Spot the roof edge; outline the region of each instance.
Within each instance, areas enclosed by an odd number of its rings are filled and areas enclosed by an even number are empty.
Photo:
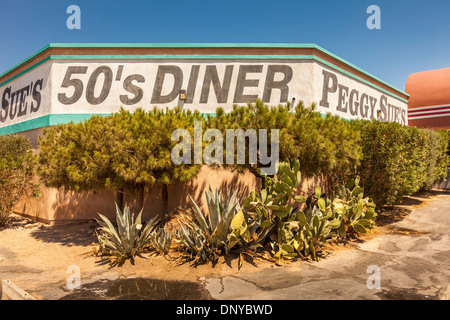
[[[213,47],[218,48],[302,48],[310,48],[318,50],[360,72],[404,95],[409,98],[409,94],[402,90],[365,71],[362,69],[316,44],[312,43],[50,43],[7,70],[0,74],[0,79],[16,69],[34,58],[40,54],[51,48],[124,48],[180,48],[184,47],[199,48]]]

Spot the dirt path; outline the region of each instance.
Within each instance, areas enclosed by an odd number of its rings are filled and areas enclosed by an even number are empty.
[[[148,278],[168,280],[178,280],[197,282],[201,279],[223,278],[229,276],[240,276],[244,277],[272,269],[285,269],[289,267],[277,267],[272,263],[265,261],[248,261],[243,264],[242,268],[238,269],[238,259],[235,255],[223,258],[213,267],[209,265],[201,265],[195,268],[187,264],[179,265],[167,260],[163,257],[138,257],[133,265],[128,261],[122,266],[112,268],[98,257],[91,254],[96,241],[93,224],[86,223],[82,224],[59,226],[49,226],[16,217],[17,221],[14,227],[0,231],[0,279],[4,280],[9,279],[37,299],[59,299],[74,292],[67,287],[67,281],[73,273],[72,265],[80,269],[81,283],[82,287],[100,280],[111,280],[135,278]],[[367,236],[366,241],[390,232],[389,227],[391,223],[400,220],[414,208],[424,206],[439,193],[430,193],[416,197],[406,198],[403,206],[397,206],[393,214],[382,214],[380,218],[381,225],[375,233]],[[328,251],[333,257],[347,251],[355,251],[352,246],[329,247]],[[297,261],[289,266],[302,266],[307,262]]]
[[[37,299],[58,299],[73,292],[67,288],[67,281],[76,269],[71,266],[79,267],[82,286],[101,280],[112,280],[128,278],[151,278],[169,280],[198,281],[199,278],[215,275],[224,275],[257,271],[263,268],[273,266],[268,262],[261,261],[257,264],[245,263],[238,271],[238,257],[234,256],[223,258],[213,267],[209,264],[193,267],[188,263],[180,264],[160,256],[145,255],[136,258],[133,264],[129,261],[121,266],[111,267],[108,263],[92,253],[96,245],[96,238],[92,224],[83,224],[59,226],[48,226],[30,221],[27,225],[0,230],[0,279],[9,279]],[[23,223],[28,221],[15,217],[19,222]]]

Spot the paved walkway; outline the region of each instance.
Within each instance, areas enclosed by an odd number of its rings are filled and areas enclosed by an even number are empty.
[[[450,299],[450,193],[443,193],[432,200],[425,206],[414,210],[405,219],[390,226],[388,233],[378,235],[372,239],[358,245],[356,250],[347,250],[336,253],[318,262],[306,263],[297,263],[280,268],[274,267],[257,272],[221,278],[215,277],[205,279],[206,288],[214,299],[317,299],[321,300],[344,299]]]

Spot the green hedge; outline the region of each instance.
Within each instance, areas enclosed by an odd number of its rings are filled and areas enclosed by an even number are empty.
[[[450,156],[450,129],[441,129],[437,131],[441,136],[441,138],[444,144],[447,144],[447,155]]]
[[[203,129],[216,128],[223,132],[227,129],[280,129],[280,161],[299,159],[302,173],[307,177],[319,176],[323,179],[326,193],[331,194],[336,188],[359,175],[366,195],[372,198],[378,206],[397,204],[405,195],[410,195],[422,189],[430,189],[434,183],[446,177],[449,160],[449,130],[435,131],[402,126],[397,123],[386,123],[375,121],[348,121],[332,115],[323,115],[314,111],[314,105],[307,109],[301,102],[292,111],[289,105],[268,106],[259,100],[246,106],[236,106],[227,114],[219,107],[215,117],[208,116],[204,118],[198,112],[188,113],[178,111],[166,113],[154,110],[149,112],[139,111],[132,113],[123,111],[113,116],[104,118],[94,117],[83,124],[73,124],[61,125],[45,131],[46,138],[40,139],[41,157],[41,174],[47,184],[85,189],[93,189],[116,182],[115,190],[120,189],[126,184],[132,189],[139,184],[151,184],[160,180],[163,185],[192,178],[198,169],[186,166],[180,174],[178,168],[168,164],[161,167],[162,162],[170,162],[170,153],[175,143],[170,139],[173,129],[183,127],[192,129],[194,121],[203,121]],[[255,166],[234,166],[245,168],[256,174]]]
[[[34,172],[36,164],[36,157],[33,153],[31,144],[28,138],[22,135],[7,135],[5,136],[0,136],[0,226],[8,224],[10,214],[13,213],[13,208],[22,196],[37,196],[39,193],[38,185],[33,182]]]
[[[447,151],[448,142],[443,135],[428,129],[419,129],[415,127],[404,127],[396,123],[383,123],[376,121],[352,121],[353,125],[361,132],[361,143],[363,155],[363,159],[357,169],[357,173],[361,176],[362,185],[369,196],[374,199],[378,206],[398,204],[403,196],[412,194],[422,189],[430,189],[435,182],[445,179],[449,162]]]
[[[231,112],[225,113],[222,109],[218,109],[215,116],[208,116],[207,128],[217,128],[223,132],[227,129],[235,129],[239,128],[246,130],[251,128],[256,130],[263,129],[279,129],[280,142],[279,147],[280,161],[298,159],[301,165],[301,170],[304,176],[309,177],[321,176],[324,180],[326,189],[330,193],[336,185],[344,184],[352,178],[356,168],[362,157],[362,152],[359,144],[360,138],[360,132],[353,127],[349,121],[343,121],[337,116],[320,114],[314,110],[315,104],[310,108],[306,108],[301,101],[292,111],[289,106],[281,105],[274,107],[267,106],[260,100],[246,106],[235,106]],[[255,167],[245,166],[247,168],[256,173]]]
[[[146,112],[139,108],[132,113],[123,109],[111,116],[94,116],[81,123],[74,123],[62,124],[44,129],[44,135],[39,138],[39,174],[46,185],[59,188],[63,187],[77,191],[86,190],[96,190],[104,188],[116,192],[118,205],[123,207],[123,192],[135,194],[139,207],[143,206],[145,190],[149,187],[157,186],[161,188],[162,213],[168,213],[168,193],[167,186],[174,183],[185,182],[195,177],[200,169],[200,165],[175,165],[171,159],[171,152],[176,144],[171,138],[172,132],[177,129],[185,128],[193,132],[194,122],[205,120],[199,112],[182,111],[178,108],[173,110],[160,110],[156,109]]]

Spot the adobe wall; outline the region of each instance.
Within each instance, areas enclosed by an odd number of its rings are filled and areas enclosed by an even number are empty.
[[[90,220],[98,217],[98,212],[110,218],[115,218],[115,194],[107,190],[101,190],[94,192],[78,192],[46,187],[41,185],[41,195],[37,198],[24,198],[16,205],[14,211],[18,214],[23,215],[44,223],[52,224],[62,224]],[[229,191],[233,192],[239,187],[239,196],[243,199],[251,190],[261,190],[261,180],[249,172],[239,173],[230,169],[219,167],[212,167],[204,165],[197,176],[188,183],[169,185],[169,213],[176,209],[183,210],[190,210],[191,206],[189,194],[196,202],[206,215],[208,211],[204,193],[210,186],[212,190],[218,189],[225,193]],[[160,188],[151,188],[145,195],[143,218],[149,218],[161,214],[161,192]],[[301,190],[307,194],[312,193],[318,183],[317,179],[303,179]],[[129,204],[133,212],[137,213],[136,204],[136,197],[132,194],[126,194],[123,201]]]
[[[115,194],[107,190],[101,190],[94,192],[78,192],[46,187],[41,185],[41,196],[37,198],[24,198],[15,207],[15,212],[49,224],[57,224],[94,219],[98,217],[97,212],[111,218],[115,218]],[[211,187],[213,190],[217,188],[225,192],[229,190],[233,191],[238,187],[242,196],[252,190],[260,189],[261,181],[249,172],[239,174],[228,169],[209,167],[205,165],[201,169],[196,178],[185,184],[176,184],[169,186],[169,212],[178,209],[183,210],[190,207],[189,195],[197,202],[206,214],[207,210],[204,198],[204,191]],[[153,217],[161,213],[161,188],[151,188],[145,195],[143,218]],[[136,212],[136,197],[132,194],[126,194],[123,201],[130,205],[132,212]]]

